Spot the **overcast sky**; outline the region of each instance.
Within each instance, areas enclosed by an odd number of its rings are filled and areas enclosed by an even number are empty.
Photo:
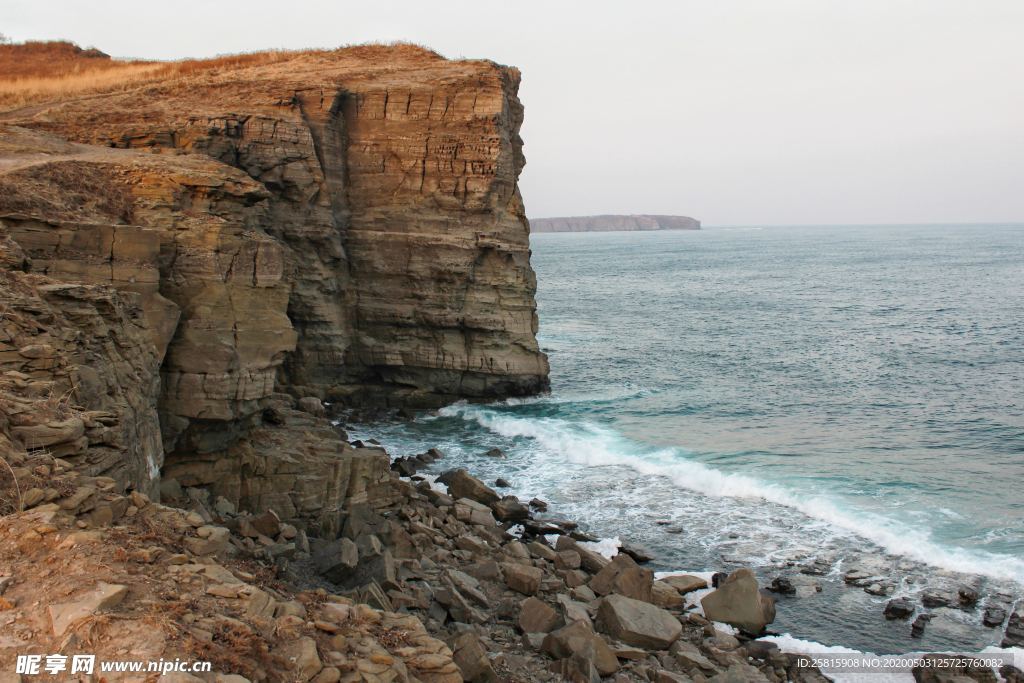
[[[15,40],[64,38],[120,56],[177,58],[269,48],[329,47],[362,41],[405,39],[428,45],[449,57],[487,57],[522,69],[527,166],[520,182],[530,217],[603,213],[667,213],[691,215],[711,224],[1024,221],[1024,0],[682,0],[658,2],[541,1],[493,2],[250,0],[234,3],[202,1],[2,0],[0,31]]]

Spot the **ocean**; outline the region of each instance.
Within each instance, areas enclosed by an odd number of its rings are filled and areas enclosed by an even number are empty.
[[[882,654],[941,649],[974,651],[999,642],[1003,631],[980,623],[985,607],[1011,608],[1024,597],[1024,225],[725,227],[693,231],[533,235],[532,243],[539,288],[540,341],[551,360],[551,395],[486,405],[457,404],[408,422],[349,425],[353,434],[377,438],[396,456],[438,447],[448,455],[435,469],[465,466],[489,483],[502,476],[521,499],[545,499],[555,514],[576,519],[594,535],[640,543],[655,552],[655,570],[727,571],[750,565],[764,583],[786,576],[798,587],[797,595],[780,595],[773,632]],[[883,619],[882,609],[893,596],[907,596],[933,617],[922,637],[913,638],[909,621]],[[956,593],[964,586],[979,591],[980,605],[961,610]],[[870,576],[862,587],[844,583],[843,574],[857,567]],[[927,594],[953,600],[949,607],[921,607]],[[503,459],[484,455],[495,446],[507,453]]]

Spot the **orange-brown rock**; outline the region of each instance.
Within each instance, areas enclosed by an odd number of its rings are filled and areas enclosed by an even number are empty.
[[[199,64],[186,76],[164,75],[120,92],[41,102],[2,114],[5,120],[95,146],[188,152],[182,159],[214,158],[230,168],[219,174],[225,181],[174,192],[159,183],[143,182],[156,196],[131,191],[132,201],[149,203],[127,222],[177,231],[182,222],[167,214],[217,214],[216,207],[232,208],[218,216],[230,226],[194,228],[207,237],[199,245],[186,234],[188,248],[238,256],[213,258],[192,251],[187,273],[201,280],[251,256],[262,258],[252,267],[267,276],[250,287],[274,309],[279,301],[273,280],[288,283],[287,314],[297,335],[294,346],[255,359],[256,348],[214,346],[206,367],[192,368],[187,361],[211,334],[189,323],[191,313],[213,312],[220,320],[229,286],[193,306],[193,281],[173,291],[161,284],[160,294],[181,306],[185,334],[178,332],[168,350],[166,412],[187,419],[235,419],[266,384],[270,361],[281,362],[282,377],[298,394],[382,403],[435,405],[459,397],[482,398],[531,393],[547,387],[547,362],[536,345],[535,278],[529,263],[528,226],[516,182],[525,160],[518,132],[524,112],[517,98],[519,71],[484,61],[449,61],[421,48],[398,45],[279,55],[220,68]],[[259,245],[225,245],[242,225],[261,237]],[[172,285],[170,245],[161,242],[161,281]],[[194,405],[189,397],[197,391],[211,398]],[[236,358],[239,368],[223,367]],[[286,334],[276,340],[288,347]]]

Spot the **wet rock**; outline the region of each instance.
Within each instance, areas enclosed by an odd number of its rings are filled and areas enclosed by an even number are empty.
[[[816,576],[823,576],[829,573],[832,567],[831,563],[824,559],[818,558],[811,562],[800,567],[800,573],[802,574]]]
[[[547,633],[561,626],[562,620],[557,611],[542,601],[534,597],[529,597],[521,603],[518,624],[520,630],[526,633]]]
[[[926,626],[932,619],[934,615],[928,614],[919,614],[911,625],[911,637],[916,638],[923,637]]]
[[[666,649],[677,640],[682,630],[682,625],[671,613],[654,605],[620,595],[612,594],[604,598],[599,606],[596,623],[599,630],[626,644],[648,649],[659,650]]]
[[[495,482],[495,487],[502,488],[510,488],[511,484],[507,480],[503,478],[498,478]]]
[[[486,456],[496,458],[504,458],[506,453],[499,448],[495,447],[488,450],[485,454]]]
[[[982,623],[987,627],[996,627],[1001,626],[1006,619],[1007,615],[1006,610],[1001,607],[995,606],[985,608],[982,619]]]
[[[928,608],[946,607],[957,602],[952,594],[938,591],[930,590],[923,593],[921,597],[921,601],[924,606]]]
[[[594,666],[600,676],[609,676],[619,670],[619,663],[614,653],[604,640],[590,629],[584,622],[576,621],[547,635],[542,642],[541,650],[557,659],[564,659],[576,656],[583,658]]]
[[[891,600],[887,603],[883,613],[887,620],[904,619],[909,618],[914,612],[916,608],[913,602],[906,597],[902,597]]]
[[[871,583],[874,576],[871,572],[860,568],[853,568],[844,573],[843,579],[846,584],[862,587]]]
[[[639,564],[649,562],[655,559],[653,552],[641,545],[628,542],[623,542],[619,549],[620,553],[627,555]]]
[[[721,572],[716,572],[712,575],[711,582],[711,586],[717,589],[721,584],[724,581],[728,578],[728,574]]]
[[[1002,642],[1000,647],[1024,647],[1024,607],[1018,607],[1009,617]]]
[[[411,477],[417,473],[417,464],[415,460],[408,458],[401,457],[396,459],[391,463],[390,468],[393,471],[397,472],[400,476]]]
[[[979,592],[974,588],[967,586],[961,586],[958,590],[958,601],[960,606],[964,608],[972,608],[977,604],[980,597]]]
[[[526,565],[522,565],[509,562],[501,565],[506,585],[513,590],[525,595],[534,595],[540,587],[541,580],[543,577],[543,572],[538,568]]]
[[[871,595],[880,596],[890,595],[894,588],[893,584],[874,582],[863,588],[865,592]]]
[[[786,577],[775,577],[772,581],[768,588],[770,591],[786,595],[796,595],[796,589],[791,580]]]
[[[719,586],[717,590],[704,597],[701,602],[706,617],[711,620],[730,624],[752,634],[759,634],[775,617],[775,608],[774,599],[761,593],[754,573],[749,568],[741,568],[728,576]]]
[[[546,511],[548,507],[547,503],[537,498],[530,499],[529,506],[532,508],[541,512]]]

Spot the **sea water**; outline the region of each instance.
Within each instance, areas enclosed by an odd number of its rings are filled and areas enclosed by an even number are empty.
[[[550,357],[552,392],[547,396],[483,405],[459,404],[406,422],[350,426],[356,434],[377,437],[396,456],[438,447],[448,455],[434,469],[466,466],[490,483],[503,476],[521,498],[541,497],[556,514],[578,520],[593,534],[641,543],[656,553],[655,570],[727,571],[750,565],[765,584],[779,576],[796,577],[800,596],[780,596],[774,631],[798,638],[882,653],[944,649],[979,650],[1000,641],[1003,629],[982,626],[981,609],[990,604],[1012,608],[1024,595],[1024,225],[886,226],[712,228],[699,231],[533,235],[533,262],[538,277],[539,341]],[[911,638],[909,621],[885,621],[881,610],[896,595],[919,599],[929,591],[954,595],[964,585],[982,595],[979,608],[919,608],[934,615],[922,638]],[[852,567],[869,571],[889,595],[871,595],[841,578]],[[484,455],[495,446],[506,452],[503,459]]]

